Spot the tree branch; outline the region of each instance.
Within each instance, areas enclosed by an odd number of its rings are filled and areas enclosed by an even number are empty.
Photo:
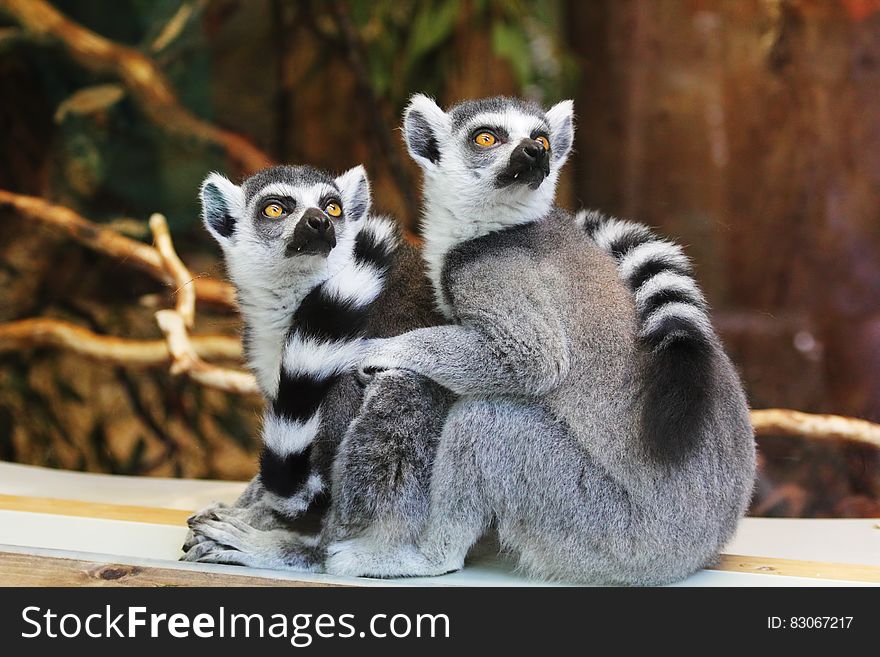
[[[184,320],[178,312],[173,310],[161,310],[156,313],[157,323],[166,336],[167,346],[172,358],[171,374],[185,374],[193,380],[205,386],[239,394],[260,394],[255,378],[246,372],[210,365],[200,358],[187,332]]]
[[[165,49],[179,37],[193,17],[202,11],[207,3],[207,0],[197,0],[194,2],[185,2],[178,7],[178,9],[168,22],[164,25],[150,45],[150,50],[154,53],[158,53]]]
[[[842,440],[869,445],[880,449],[880,425],[865,420],[834,415],[811,414],[789,409],[765,409],[751,411],[751,418],[756,435],[765,436],[801,436],[813,439]]]
[[[69,19],[44,0],[0,0],[0,7],[15,19],[28,33],[41,37],[48,37],[62,44],[73,59],[87,70],[100,74],[111,74],[120,79],[143,112],[155,125],[174,134],[187,137],[222,148],[230,160],[243,172],[252,172],[271,164],[271,158],[241,135],[225,130],[197,117],[181,105],[170,83],[153,60],[137,50],[111,41]]]
[[[175,252],[165,217],[155,212],[150,219],[150,225],[158,251],[167,270],[178,286],[176,310],[160,310],[155,315],[158,325],[165,335],[169,351],[172,357],[171,373],[175,375],[186,374],[192,379],[206,386],[241,394],[258,394],[259,390],[255,378],[249,373],[211,365],[201,359],[191,341],[188,330],[194,324],[195,310],[195,296],[190,285],[193,277]]]
[[[100,335],[80,326],[60,320],[48,318],[35,318],[0,324],[0,353],[20,350],[29,348],[52,347],[68,350],[93,360],[130,367],[167,366],[173,359],[164,340],[139,340]],[[192,346],[200,358],[215,360],[242,360],[242,346],[238,339],[220,335],[204,335],[191,337]]]
[[[155,246],[163,262],[165,269],[173,277],[176,287],[173,293],[177,296],[176,311],[182,318],[187,329],[193,328],[195,319],[195,310],[196,294],[192,276],[174,249],[167,223],[165,217],[157,212],[150,217],[149,224],[153,233]]]
[[[163,283],[173,285],[175,281],[166,268],[158,250],[148,245],[124,236],[113,230],[91,222],[69,208],[51,203],[41,198],[19,194],[0,189],[0,207],[7,206],[32,219],[37,220],[65,234],[85,246],[138,268]],[[199,277],[194,280],[196,296],[201,300],[230,308],[236,308],[234,288],[226,282],[208,277]]]

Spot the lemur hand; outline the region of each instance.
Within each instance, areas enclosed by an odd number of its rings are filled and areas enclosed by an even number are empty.
[[[370,339],[364,348],[362,359],[356,371],[356,377],[359,383],[364,386],[368,385],[379,372],[391,369],[406,369],[400,343],[396,338]]]

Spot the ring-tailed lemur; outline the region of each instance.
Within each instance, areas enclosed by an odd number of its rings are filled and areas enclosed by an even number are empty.
[[[348,426],[358,414],[364,392],[349,373],[364,336],[385,336],[437,322],[423,265],[415,249],[403,242],[391,221],[370,215],[369,184],[360,166],[335,179],[312,168],[284,166],[260,171],[239,187],[215,173],[207,178],[201,192],[205,224],[223,249],[229,275],[235,285],[245,323],[246,353],[268,402],[264,423],[260,472],[233,508],[211,507],[191,518],[192,531],[184,547],[186,560],[235,562],[254,566],[314,568],[316,559],[311,538],[300,555],[286,546],[295,542],[278,513],[288,520],[300,515],[327,485],[338,444],[346,437],[339,459],[359,465],[366,482],[352,476],[332,497],[359,496],[369,489],[373,495],[369,509],[347,521],[349,529],[365,526],[377,518],[387,525],[402,526],[392,485],[385,494],[372,481],[390,472],[399,488],[410,491],[404,498],[426,500],[429,466],[449,397],[437,385],[407,373],[392,374],[366,389],[369,399],[355,428]],[[218,515],[256,532],[247,542],[233,546],[205,526],[218,521]],[[405,420],[375,412],[384,405],[409,414]]]
[[[435,459],[427,527],[413,546],[387,551],[359,538],[330,545],[326,565],[331,572],[380,576],[432,575],[459,569],[470,547],[493,521],[504,543],[533,574],[570,580],[631,584],[661,583],[681,578],[710,562],[731,535],[751,495],[755,463],[754,443],[744,392],[706,314],[705,303],[681,250],[641,227],[583,214],[580,222],[553,205],[557,177],[573,143],[572,104],[566,100],[546,112],[534,104],[503,98],[465,102],[445,112],[425,96],[414,96],[406,112],[403,131],[409,151],[424,170],[424,252],[438,302],[453,324],[420,329],[390,339],[373,341],[361,367],[363,373],[403,368],[430,378],[460,395],[448,415]]]
[[[355,168],[337,179],[308,167],[281,167],[262,171],[239,187],[218,174],[211,174],[202,185],[201,194],[205,225],[221,246],[245,319],[245,349],[268,403],[263,422],[263,448],[260,460],[260,483],[266,492],[262,500],[286,516],[294,517],[303,512],[325,484],[320,472],[311,470],[312,443],[323,427],[322,405],[336,397],[340,375],[351,367],[371,305],[381,290],[396,239],[392,225],[382,218],[368,217],[369,186],[362,168]]]

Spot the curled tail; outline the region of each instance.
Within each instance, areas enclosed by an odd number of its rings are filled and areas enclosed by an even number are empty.
[[[264,417],[263,438],[264,446],[260,459],[260,475],[263,485],[278,498],[276,507],[293,516],[306,510],[314,498],[324,490],[326,483],[312,465],[313,444],[322,426],[322,411],[325,399],[340,377],[352,371],[357,363],[372,305],[381,292],[399,242],[398,230],[389,220],[370,216],[359,229],[347,260],[334,275],[311,291],[297,309],[284,347],[277,395],[271,399]]]
[[[708,313],[708,304],[694,277],[691,263],[680,246],[657,235],[645,225],[609,218],[595,211],[580,211],[575,219],[599,248],[611,255],[617,263],[619,275],[634,295],[638,326],[638,340],[643,349],[644,367],[642,387],[642,432],[647,447],[656,458],[667,462],[681,460],[696,447],[703,434],[703,424],[710,411],[716,338]]]

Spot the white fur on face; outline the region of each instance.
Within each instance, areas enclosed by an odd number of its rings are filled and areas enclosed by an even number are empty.
[[[492,232],[538,220],[548,213],[554,202],[559,170],[564,162],[551,160],[550,173],[535,191],[522,184],[496,189],[495,178],[508,164],[512,152],[523,139],[530,138],[536,129],[547,127],[547,123],[535,116],[511,107],[501,112],[488,112],[477,116],[454,133],[438,131],[438,143],[442,156],[436,166],[424,167],[424,189],[425,211],[422,223],[424,239],[423,255],[434,289],[437,306],[449,317],[451,310],[443,297],[440,279],[446,254],[459,244]],[[477,127],[502,128],[509,134],[506,142],[491,149],[485,165],[474,168],[469,135]]]
[[[513,107],[509,107],[500,112],[487,112],[479,114],[457,131],[459,135],[463,134],[467,137],[474,130],[481,127],[498,128],[504,129],[509,134],[509,143],[503,146],[510,146],[507,155],[523,139],[530,138],[533,133],[538,130],[547,130],[549,126],[546,121],[537,116],[523,112]]]
[[[331,274],[333,260],[338,258],[334,248],[328,257],[320,256],[285,256],[286,245],[305,211],[310,208],[317,208],[325,195],[337,192],[330,186],[322,183],[305,187],[298,187],[283,183],[273,183],[261,190],[247,205],[238,220],[232,238],[223,245],[230,276],[238,287],[245,291],[269,286],[278,291],[287,291],[306,283],[311,287]],[[259,216],[262,205],[272,196],[290,197],[296,201],[296,207],[291,215],[279,220],[271,235],[257,226],[274,221]],[[337,231],[337,243],[349,233],[343,222],[333,224]]]
[[[229,239],[218,239],[224,252],[228,275],[238,290],[241,309],[249,327],[248,364],[255,373],[263,393],[271,398],[277,393],[283,345],[294,312],[309,291],[344,269],[352,256],[355,234],[363,221],[334,221],[337,244],[327,256],[307,255],[288,257],[285,253],[287,243],[303,214],[308,208],[318,208],[326,195],[339,193],[331,186],[323,183],[301,186],[284,183],[273,183],[260,190],[245,206],[240,188],[233,186],[238,200],[235,230]],[[272,232],[260,230],[256,222],[273,220],[260,218],[259,213],[267,198],[274,196],[292,197],[297,203],[292,215],[281,220]],[[349,172],[352,181],[357,170]],[[224,197],[229,190],[223,188]]]

